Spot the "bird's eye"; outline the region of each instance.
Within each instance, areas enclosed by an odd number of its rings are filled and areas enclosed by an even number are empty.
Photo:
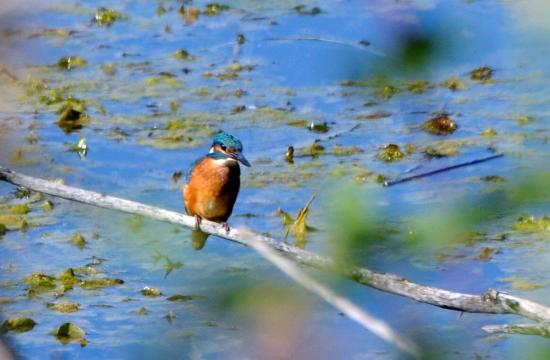
[[[220,144],[220,148],[224,151],[226,151],[226,146],[222,144],[221,146]]]

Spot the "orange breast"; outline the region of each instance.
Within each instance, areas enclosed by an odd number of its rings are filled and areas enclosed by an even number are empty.
[[[240,170],[238,164],[222,165],[217,163],[211,158],[205,157],[194,168],[188,183],[183,185],[183,196],[186,210],[189,215],[193,216],[197,215],[202,218],[213,221],[220,222],[225,222],[230,216],[239,191],[240,183]]]

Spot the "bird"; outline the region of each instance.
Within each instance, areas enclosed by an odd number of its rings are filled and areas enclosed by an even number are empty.
[[[243,154],[243,147],[241,141],[228,133],[223,132],[214,136],[211,147],[208,153],[196,161],[190,170],[187,181],[182,185],[182,192],[185,209],[188,215],[196,218],[195,229],[192,233],[192,244],[194,249],[198,250],[202,249],[209,235],[200,231],[200,223],[202,219],[222,223],[228,233],[230,229],[227,221],[231,214],[240,188],[240,163],[247,167],[252,166]]]

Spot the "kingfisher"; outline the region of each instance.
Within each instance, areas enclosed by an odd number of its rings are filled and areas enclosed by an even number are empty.
[[[195,229],[192,233],[192,244],[195,249],[200,250],[204,245],[209,235],[199,230],[201,219],[222,223],[227,232],[229,232],[227,221],[231,214],[240,188],[240,171],[239,162],[248,167],[252,166],[242,153],[243,149],[241,141],[228,133],[219,133],[214,138],[209,152],[204,156],[196,161],[190,172],[187,182],[183,184],[182,190],[185,209],[188,215],[195,217],[196,221]]]

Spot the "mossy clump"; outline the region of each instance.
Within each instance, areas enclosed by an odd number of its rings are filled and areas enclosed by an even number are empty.
[[[486,81],[491,79],[493,75],[494,70],[491,68],[487,66],[483,66],[473,70],[470,72],[470,76],[471,80],[482,81]]]
[[[528,215],[522,215],[513,226],[513,229],[517,231],[532,233],[539,232],[550,232],[550,216],[544,215],[538,218]]]
[[[375,95],[378,96],[382,97],[384,100],[388,100],[400,92],[400,90],[398,87],[391,85],[382,85],[375,91]]]
[[[60,58],[57,62],[57,66],[62,69],[65,69],[69,70],[87,65],[87,61],[83,58],[79,56],[67,56]]]
[[[14,317],[4,321],[1,327],[1,331],[4,332],[12,331],[20,333],[29,331],[33,329],[36,324],[34,320],[30,318],[20,317]]]
[[[444,113],[440,114],[434,116],[427,120],[422,124],[422,129],[427,132],[431,134],[438,135],[448,135],[453,133],[458,127],[456,123],[450,118],[448,114]]]
[[[378,152],[377,157],[382,160],[386,162],[392,162],[399,161],[403,159],[405,155],[404,154],[399,146],[395,144],[387,144]]]
[[[122,20],[126,20],[127,16],[121,12],[103,7],[100,7],[96,12],[95,17],[94,15],[93,21],[98,24],[104,26],[108,26],[112,25],[115,21]]]

